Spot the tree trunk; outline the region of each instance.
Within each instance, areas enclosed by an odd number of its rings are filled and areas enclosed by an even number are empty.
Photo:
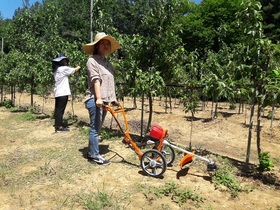
[[[211,119],[215,118],[214,117],[214,113],[213,115],[214,111],[214,100],[212,101],[211,112]]]
[[[144,94],[142,94],[142,98],[141,111],[141,134],[140,132],[141,139],[143,136],[143,122],[144,118],[143,120],[144,116]]]
[[[273,121],[274,117],[275,107],[273,103],[272,107],[271,116],[271,122],[270,127],[272,128]]]
[[[193,111],[191,112],[192,114],[191,122],[190,135],[189,149],[191,152],[192,148],[192,137],[193,125],[194,113]]]
[[[247,123],[247,106],[245,109],[245,113],[244,117],[245,117],[244,121],[244,125],[248,124]]]
[[[136,109],[137,107],[137,101],[136,103],[137,99],[136,97],[133,97],[133,108]]]
[[[261,131],[261,112],[262,104],[260,103],[258,103],[257,118],[257,145],[258,157],[260,156],[261,150],[260,146],[261,140],[261,135],[260,137]]]
[[[31,85],[30,83],[31,87],[31,107],[34,108],[34,95],[35,89],[34,78],[34,74],[32,74],[31,81]]]
[[[258,102],[257,119],[257,147],[258,157],[260,157],[261,149],[261,145],[260,147],[261,143],[261,114],[263,106],[263,101],[262,97],[258,97]],[[262,85],[260,86],[259,87],[258,93],[260,93],[263,97],[265,94],[264,85],[263,87]],[[263,112],[264,114],[264,109]]]
[[[239,105],[238,114],[241,114],[241,102],[239,102]]]
[[[214,118],[217,118],[218,114],[218,99],[215,100],[215,105]]]
[[[247,145],[247,149],[245,165],[245,170],[248,170],[249,168],[250,155],[251,145],[252,136],[253,122],[254,111],[255,105],[256,89],[254,90],[254,94],[252,98],[251,107],[250,119],[249,126],[248,140]]]
[[[152,119],[153,109],[153,102],[151,93],[149,92],[148,96],[149,102],[149,116],[146,130],[146,134],[148,132],[151,126]]]
[[[11,86],[11,91],[10,89],[11,93],[11,101],[13,106],[15,106],[15,86]]]
[[[1,84],[1,102],[3,102],[4,98],[4,93],[3,89],[5,88],[3,88],[4,86],[2,82]]]
[[[172,100],[170,94],[169,95],[169,103],[170,109],[170,113],[172,113]]]
[[[31,93],[31,107],[34,108],[34,96],[32,90]]]
[[[10,98],[11,96],[10,100],[12,101],[12,96],[13,98],[12,91],[12,85],[10,88]]]

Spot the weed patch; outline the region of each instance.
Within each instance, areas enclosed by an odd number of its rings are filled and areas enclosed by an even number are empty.
[[[274,167],[274,165],[270,157],[270,156],[269,152],[262,152],[261,154],[260,152],[259,159],[259,163],[260,161],[258,169],[260,172],[268,171],[271,171]]]
[[[149,187],[148,191],[144,192],[145,197],[148,199],[150,199],[151,194],[154,194],[156,197],[161,198],[162,198],[162,196],[170,197],[171,200],[176,203],[180,206],[182,206],[189,201],[193,202],[195,207],[200,207],[200,206],[203,201],[202,197],[198,194],[188,189],[181,189],[178,185],[173,182],[169,183],[166,183],[165,186],[161,187]]]
[[[241,184],[236,178],[236,174],[234,172],[231,165],[227,165],[219,167],[219,170],[215,171],[215,173],[211,174],[212,182],[213,183],[214,183],[216,189],[218,189],[222,191],[228,191],[230,192],[232,197],[237,197],[239,192],[246,192],[250,191],[250,189],[243,186]]]

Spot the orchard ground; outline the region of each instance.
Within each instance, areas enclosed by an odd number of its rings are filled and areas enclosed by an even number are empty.
[[[169,131],[169,138],[172,143],[185,147],[189,146],[191,137],[191,146],[207,153],[205,157],[214,159],[220,168],[228,164],[234,172],[234,180],[241,184],[242,188],[247,189],[236,193],[221,185],[217,187],[206,170],[206,163],[198,159],[180,169],[179,162],[183,156],[177,153],[173,166],[169,167],[160,179],[147,176],[143,173],[137,155],[132,150],[122,143],[122,138],[119,134],[113,135],[118,129],[109,112],[106,119],[105,126],[106,130],[113,130],[109,139],[105,139],[100,145],[101,152],[111,161],[111,165],[107,166],[98,165],[89,161],[85,158],[88,142],[86,131],[89,123],[88,114],[82,102],[73,102],[74,113],[77,117],[77,121],[69,122],[71,131],[67,133],[55,133],[53,126],[54,120],[50,118],[52,114],[54,105],[54,97],[44,99],[35,95],[34,102],[43,114],[38,114],[35,121],[23,120],[25,112],[12,112],[4,107],[0,107],[0,131],[1,135],[0,162],[0,209],[88,209],[129,209],[134,210],[147,209],[211,209],[220,210],[224,209],[239,210],[280,210],[280,192],[279,188],[280,166],[280,109],[276,110],[276,115],[271,128],[271,121],[266,117],[270,109],[266,109],[262,118],[261,147],[263,152],[269,152],[270,157],[274,164],[273,170],[262,174],[254,173],[247,175],[241,170],[244,164],[246,156],[248,133],[249,112],[248,107],[242,114],[238,114],[238,109],[230,110],[228,103],[219,103],[219,113],[216,119],[209,121],[211,106],[210,101],[204,111],[198,111],[192,124],[192,134],[190,138],[191,128],[190,113],[184,113],[182,105],[176,108],[166,109],[163,101],[155,100],[152,124],[158,124]],[[137,100],[138,108],[133,109],[132,99],[125,98],[124,103],[131,132],[135,136],[140,135],[141,102]],[[254,127],[251,149],[250,164],[258,164],[256,141],[256,133]],[[31,97],[27,94],[16,94],[16,105],[24,108],[29,106]],[[64,118],[68,118],[73,114],[70,100]],[[148,115],[145,105],[144,117],[146,122]]]

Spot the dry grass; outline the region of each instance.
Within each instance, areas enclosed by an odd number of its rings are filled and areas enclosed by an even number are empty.
[[[234,210],[241,209],[279,209],[280,201],[280,193],[276,185],[264,185],[261,180],[238,175],[234,176],[240,184],[252,187],[253,192],[239,192],[237,198],[232,198],[231,193],[216,189],[209,175],[205,170],[206,166],[202,161],[196,160],[183,170],[179,169],[179,162],[182,154],[176,153],[176,159],[172,167],[168,168],[161,180],[145,176],[139,166],[139,161],[134,152],[121,143],[121,137],[114,134],[100,145],[101,151],[113,163],[106,167],[88,162],[85,156],[88,141],[85,127],[87,123],[87,112],[82,108],[82,104],[76,104],[75,111],[79,119],[70,126],[71,132],[56,134],[53,129],[53,119],[42,117],[34,121],[28,121],[22,118],[23,112],[12,112],[0,106],[0,131],[1,135],[0,162],[0,209],[118,209],[175,209],[230,209]],[[230,159],[230,163],[241,163],[244,159],[239,155],[243,149],[242,142],[247,129],[242,127],[241,122],[244,116],[234,116],[225,118],[221,116],[213,122],[203,122],[199,120],[195,122],[193,145],[201,150],[206,149],[212,153],[212,158],[219,162],[220,156]],[[170,136],[174,142],[182,145],[186,144],[184,139],[188,139],[189,133],[189,123],[184,114],[180,114],[178,110],[173,110],[173,114],[165,114],[163,110],[154,115],[154,120],[170,130]],[[270,137],[273,133],[276,137],[270,141],[264,140],[264,146],[271,151],[274,159],[278,161],[274,173],[279,173],[279,154],[278,130],[273,131],[264,128],[264,136]],[[132,110],[127,113],[133,128],[138,122],[140,110]],[[185,196],[186,192],[198,198],[199,202],[187,198],[180,204],[172,199],[176,195]],[[45,109],[51,113],[53,103],[49,101]],[[110,127],[111,121],[109,115],[105,125]],[[238,173],[238,169],[234,164],[230,166]],[[157,196],[166,192],[173,192],[165,196]],[[203,112],[196,116],[203,120]],[[135,127],[135,132],[140,131]]]

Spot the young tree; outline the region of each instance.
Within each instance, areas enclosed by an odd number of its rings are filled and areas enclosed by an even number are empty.
[[[256,103],[257,105],[257,147],[258,155],[260,155],[261,151],[260,145],[261,141],[260,137],[261,127],[260,122],[261,110],[263,107],[265,96],[266,79],[268,75],[270,63],[272,49],[270,40],[266,39],[263,32],[261,10],[261,4],[257,1],[253,1],[245,0],[242,5],[243,5],[243,10],[238,14],[238,18],[241,26],[245,33],[247,35],[243,41],[244,45],[244,50],[245,54],[243,56],[244,60],[242,65],[244,70],[250,78],[252,95],[249,131],[247,148],[246,161],[245,169],[248,169],[250,157],[250,152],[252,135],[253,123],[253,119],[255,108]]]
[[[189,148],[191,151],[192,145],[192,139],[193,121],[195,117],[195,113],[197,112],[198,104],[200,100],[200,96],[199,94],[202,86],[201,81],[201,75],[199,75],[199,69],[201,64],[200,63],[198,59],[198,54],[195,50],[195,52],[190,53],[187,58],[188,62],[186,65],[186,73],[185,90],[182,99],[181,99],[183,103],[185,108],[184,109],[185,112],[191,112],[191,128],[190,135]]]
[[[133,35],[127,35],[129,38],[130,44],[126,41],[124,42],[129,49],[129,52],[124,46],[123,54],[126,61],[122,62],[123,75],[126,79],[125,81],[131,84],[136,81],[138,85],[133,88],[133,94],[138,93],[141,97],[143,92],[149,97],[149,106],[150,114],[148,122],[148,127],[150,127],[152,116],[152,97],[159,88],[164,88],[161,82],[152,86],[148,86],[147,84],[139,84],[139,82],[147,82],[141,75],[144,74],[148,78],[152,78],[155,76],[161,77],[166,83],[179,82],[183,74],[183,64],[185,61],[185,54],[182,41],[179,35],[181,30],[181,26],[178,21],[182,14],[181,7],[184,2],[171,0],[165,1],[154,0],[148,1],[139,0],[135,2],[133,11],[136,13],[133,16],[140,18],[140,26],[132,26],[135,30]],[[142,87],[149,87],[146,91],[143,91]],[[145,6],[140,9],[140,5]],[[162,79],[158,79],[157,81],[162,81]],[[139,10],[134,9],[139,7]],[[140,90],[136,87],[141,87]]]
[[[203,74],[202,80],[205,85],[204,91],[206,95],[212,98],[212,106],[211,117],[212,119],[217,117],[218,102],[221,98],[232,99],[234,87],[235,85],[233,81],[233,73],[235,66],[233,60],[233,56],[230,51],[230,48],[224,45],[220,51],[216,53],[209,51],[207,55],[207,58],[202,68],[202,76]],[[213,109],[215,103],[214,111]]]

